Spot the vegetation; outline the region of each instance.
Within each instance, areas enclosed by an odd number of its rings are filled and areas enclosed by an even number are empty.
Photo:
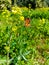
[[[2,9],[6,7],[8,10],[11,10],[12,5],[13,6],[17,6],[18,5],[20,7],[25,7],[25,6],[29,8],[30,5],[31,8],[35,8],[40,7],[38,8],[45,7],[49,7],[49,0],[0,0],[0,9]]]
[[[2,10],[0,10],[0,65],[49,65],[49,8],[36,8],[35,10],[26,8],[27,7],[18,8],[20,7],[13,7],[12,6],[11,11],[9,11],[5,8]],[[30,23],[28,24],[30,24],[29,27],[27,23],[27,26],[25,26],[25,22],[28,22],[24,19],[28,18],[30,19]]]
[[[47,0],[0,0],[0,65],[49,65],[49,1]]]

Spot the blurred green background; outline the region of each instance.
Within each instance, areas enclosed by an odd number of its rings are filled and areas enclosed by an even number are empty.
[[[49,1],[47,0],[0,0],[0,65],[49,65]],[[26,19],[29,18],[30,20],[30,26],[25,26],[25,22],[27,22]]]

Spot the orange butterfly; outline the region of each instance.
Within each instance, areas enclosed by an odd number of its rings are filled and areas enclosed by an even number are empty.
[[[25,21],[25,25],[26,27],[30,26],[30,18],[26,18]]]

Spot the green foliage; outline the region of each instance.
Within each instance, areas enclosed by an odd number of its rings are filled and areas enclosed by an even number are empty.
[[[48,7],[49,5],[49,1],[47,0],[0,0],[0,9],[8,8],[6,9],[10,10],[9,9],[11,10],[11,6],[17,6],[17,5],[21,7],[24,6],[24,7],[33,8],[40,7],[38,8],[44,7]]]
[[[9,11],[5,9],[4,10],[0,10],[0,60],[1,58],[0,62],[2,59],[2,63],[0,63],[1,64],[3,64],[3,59],[6,60],[7,55],[9,52],[9,60],[8,58],[9,64],[18,65],[49,65],[49,10],[48,8],[44,9],[46,8],[33,10],[32,9],[22,8],[16,7],[12,7],[12,11]],[[29,17],[31,21],[30,24],[30,26],[26,27],[25,24],[25,18],[28,18]],[[6,65],[6,62],[4,62],[5,64]]]
[[[38,18],[43,19],[41,18],[49,19],[49,8],[36,8],[36,10],[30,9],[28,10],[30,11],[25,10],[27,11],[23,11],[23,16],[33,18]]]
[[[11,8],[11,1],[9,0],[10,1],[6,0],[0,0],[0,10],[4,9],[8,9]]]

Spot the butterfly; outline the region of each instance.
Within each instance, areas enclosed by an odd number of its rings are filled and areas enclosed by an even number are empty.
[[[25,25],[26,27],[30,26],[30,18],[25,18]]]

